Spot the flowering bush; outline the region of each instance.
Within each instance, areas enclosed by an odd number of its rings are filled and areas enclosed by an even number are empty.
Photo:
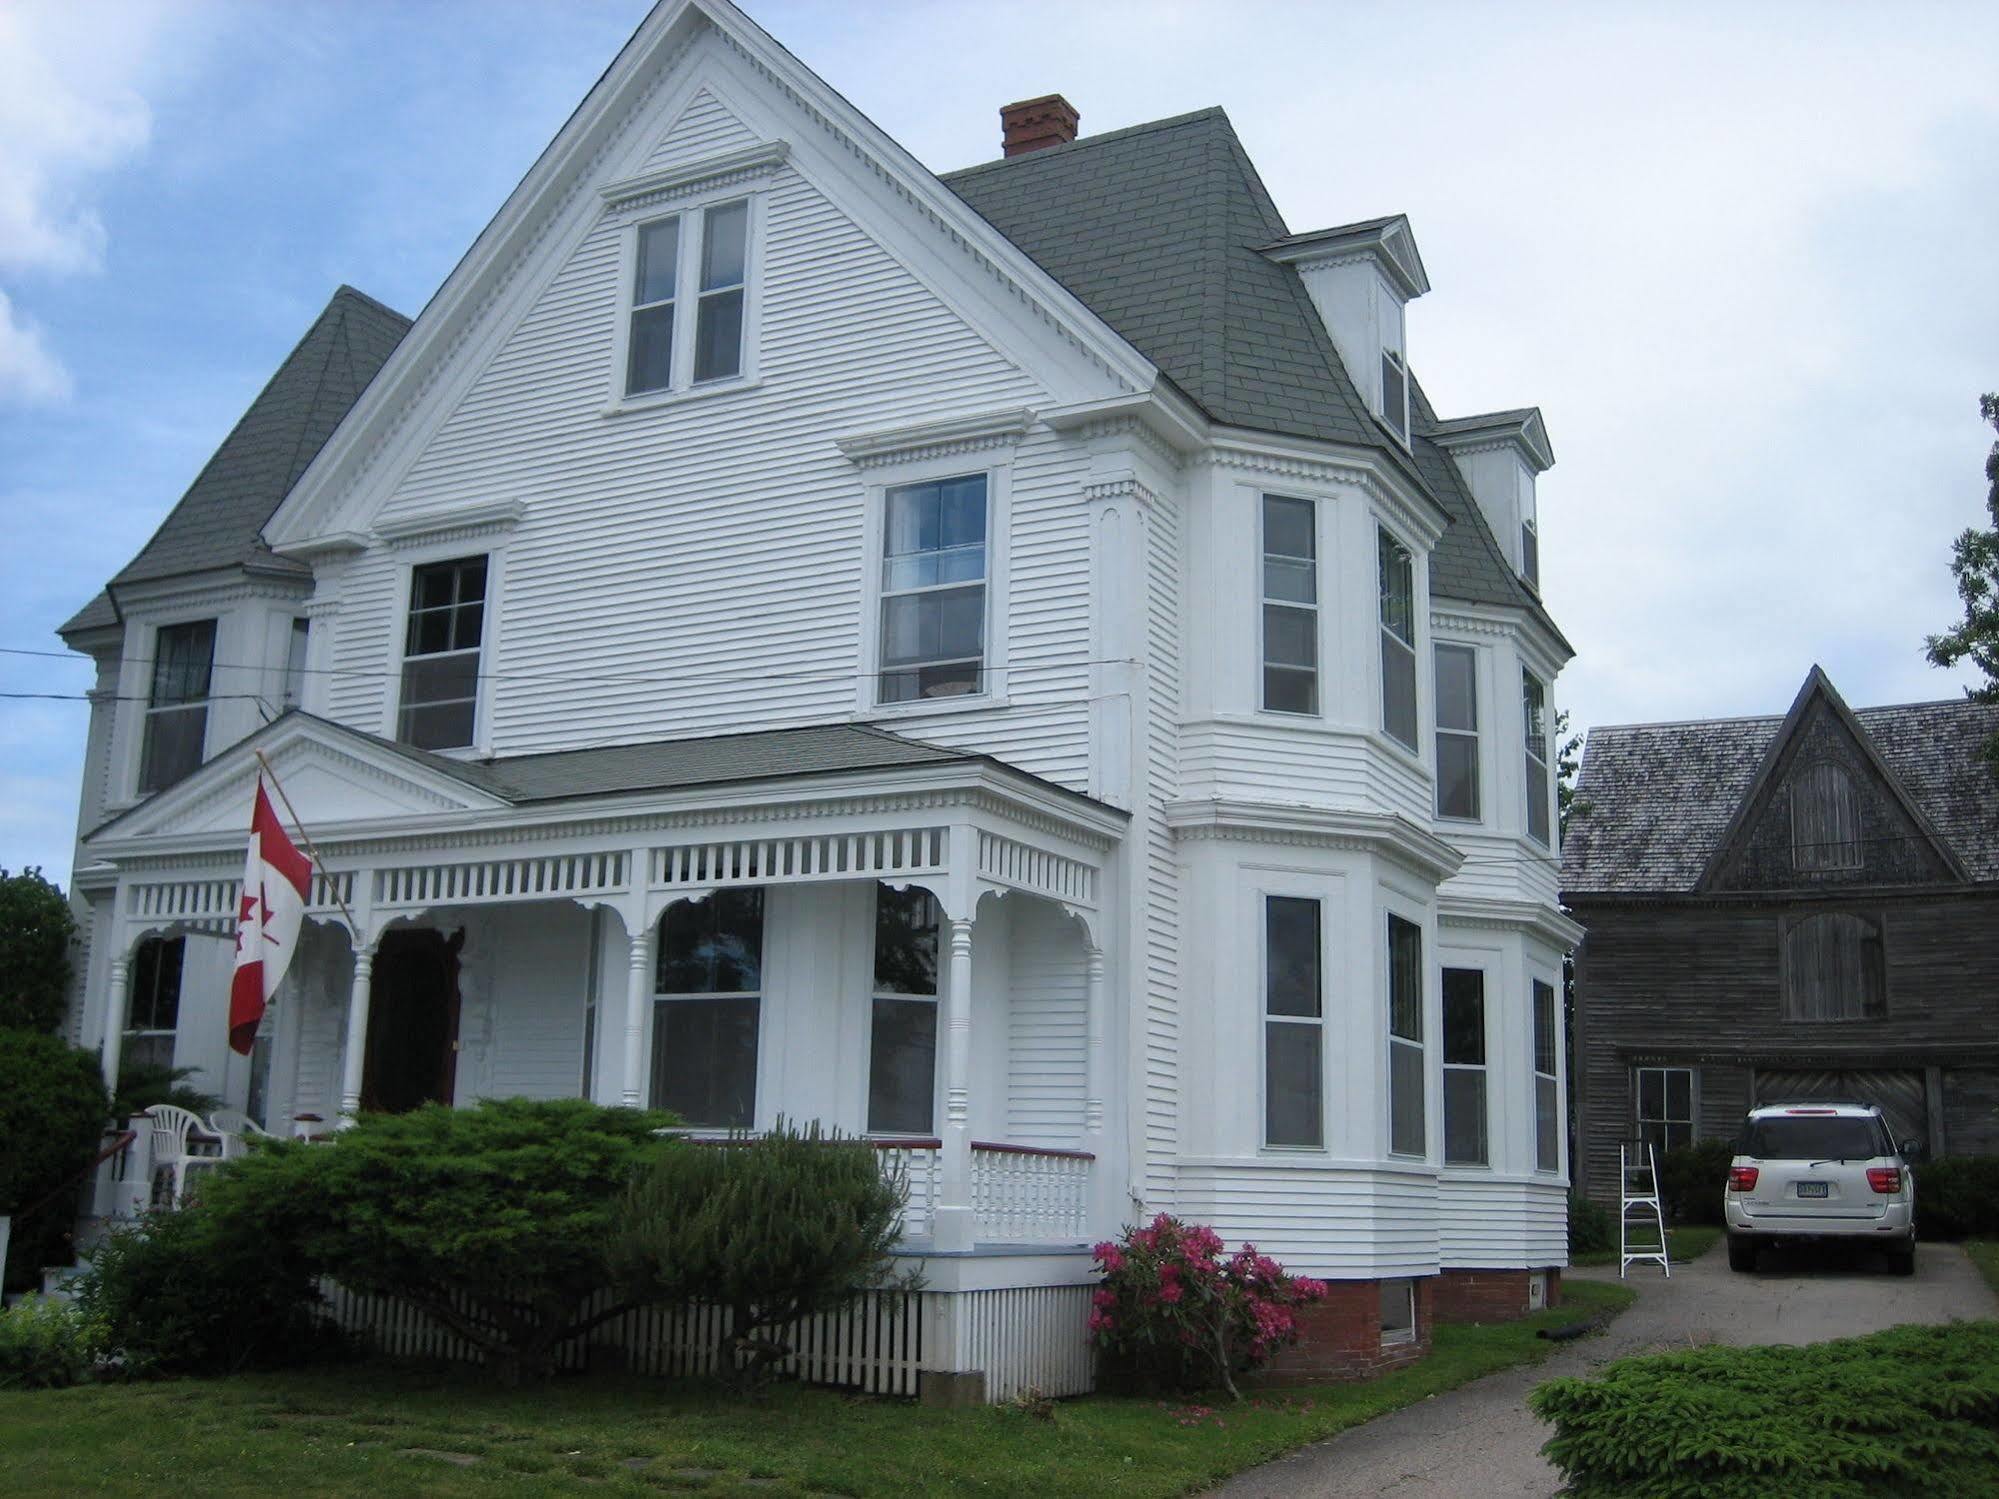
[[[1093,1252],[1105,1278],[1094,1294],[1089,1326],[1094,1346],[1142,1381],[1179,1391],[1223,1387],[1239,1400],[1233,1375],[1259,1367],[1299,1337],[1296,1308],[1327,1296],[1323,1282],[1286,1273],[1278,1263],[1248,1244],[1226,1257],[1220,1236],[1206,1226],[1184,1224],[1162,1212],[1147,1227],[1128,1229],[1121,1242],[1096,1244]]]

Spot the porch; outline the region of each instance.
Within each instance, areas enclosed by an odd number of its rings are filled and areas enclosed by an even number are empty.
[[[1125,1207],[1103,1162],[1115,1109],[1106,1052],[1108,856],[1122,832],[1122,814],[987,760],[854,729],[741,736],[752,760],[794,747],[809,773],[727,787],[675,778],[676,745],[656,746],[655,785],[631,787],[633,749],[531,758],[563,763],[561,795],[522,793],[547,764],[460,765],[293,714],[92,837],[90,876],[105,909],[94,941],[92,1028],[115,1078],[141,943],[180,940],[185,968],[175,1061],[202,1065],[208,1046],[229,1104],[249,1104],[275,1132],[334,1130],[361,1110],[497,1096],[585,1096],[610,1105],[670,1107],[698,1132],[763,1129],[786,1117],[868,1137],[909,1186],[903,1250],[930,1257],[1073,1251],[1115,1229]],[[321,856],[300,949],[260,1037],[255,1066],[230,1069],[193,996],[226,993],[242,845],[258,746],[274,764]],[[132,1212],[151,1167],[137,1154],[99,1192],[100,1212]],[[886,753],[895,763],[813,771],[834,734],[834,757]],[[382,806],[384,781],[413,782],[391,799],[428,805]]]

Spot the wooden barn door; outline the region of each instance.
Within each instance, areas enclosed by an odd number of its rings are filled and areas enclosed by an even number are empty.
[[[1795,1099],[1842,1099],[1875,1104],[1881,1108],[1896,1142],[1915,1137],[1926,1137],[1930,1134],[1927,1091],[1923,1073],[1912,1069],[1839,1069],[1757,1070],[1755,1080],[1757,1104]]]

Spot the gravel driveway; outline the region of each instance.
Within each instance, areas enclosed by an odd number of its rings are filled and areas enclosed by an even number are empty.
[[[1760,1274],[1732,1273],[1721,1245],[1663,1281],[1654,1267],[1633,1266],[1629,1281],[1640,1298],[1602,1334],[1568,1345],[1542,1365],[1503,1372],[1417,1404],[1239,1476],[1215,1492],[1226,1499],[1295,1499],[1390,1495],[1397,1499],[1547,1499],[1561,1487],[1560,1475],[1538,1453],[1550,1431],[1525,1410],[1525,1397],[1538,1383],[1558,1375],[1585,1375],[1617,1357],[1704,1344],[1801,1344],[1870,1332],[1899,1324],[1999,1317],[1999,1305],[1962,1252],[1953,1246],[1923,1244],[1913,1278],[1892,1277],[1871,1257],[1854,1260],[1807,1252],[1766,1255]],[[1615,1268],[1569,1272],[1572,1278],[1616,1279]]]

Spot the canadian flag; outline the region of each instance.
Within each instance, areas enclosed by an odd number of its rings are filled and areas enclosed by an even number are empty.
[[[311,862],[290,840],[280,822],[259,773],[237,926],[235,967],[231,988],[228,1044],[241,1055],[252,1051],[258,1026],[291,961],[301,929],[310,886]]]

